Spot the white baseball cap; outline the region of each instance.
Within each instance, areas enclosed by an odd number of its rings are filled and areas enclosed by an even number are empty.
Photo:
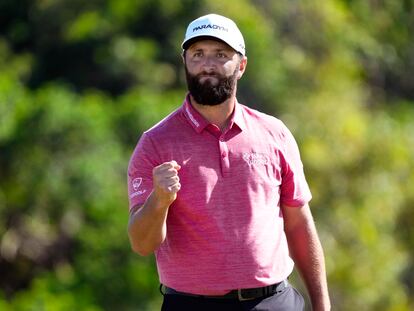
[[[184,40],[181,47],[185,50],[200,37],[214,37],[226,43],[235,50],[245,56],[245,43],[242,35],[236,24],[230,18],[215,14],[209,14],[198,18],[191,22],[187,28]]]

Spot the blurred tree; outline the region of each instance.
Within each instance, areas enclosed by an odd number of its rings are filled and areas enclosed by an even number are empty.
[[[410,74],[413,68],[413,1],[362,1],[358,0],[298,1],[141,0],[45,1],[0,1],[0,310],[158,310],[160,301],[155,264],[152,257],[138,258],[129,248],[126,232],[128,214],[125,182],[128,159],[140,134],[178,106],[184,98],[185,90],[180,44],[187,24],[195,17],[212,12],[229,16],[238,23],[245,36],[249,66],[239,88],[239,101],[277,116],[292,129],[299,142],[308,179],[314,194],[312,205],[326,253],[332,299],[336,310],[410,310],[414,308],[414,246],[413,229],[414,176],[413,105],[414,84]]]

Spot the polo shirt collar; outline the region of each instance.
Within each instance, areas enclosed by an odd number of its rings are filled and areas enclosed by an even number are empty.
[[[239,104],[236,98],[236,103],[234,111],[231,122],[232,123],[236,124],[242,131],[246,128],[246,125],[241,104]],[[232,127],[232,124],[231,125]]]
[[[194,129],[197,133],[201,133],[209,124],[209,123],[192,105],[190,101],[190,95],[188,94],[184,102],[183,106],[183,110],[184,114]],[[241,130],[245,129],[245,122],[242,109],[236,99],[236,103],[235,107],[234,112],[231,117],[230,124],[230,129],[233,125],[237,125]]]
[[[183,105],[183,108],[184,114],[197,133],[201,133],[209,124],[209,123],[192,105],[190,101],[190,95],[188,94]]]

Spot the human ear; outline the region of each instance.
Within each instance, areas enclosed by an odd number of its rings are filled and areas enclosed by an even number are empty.
[[[241,56],[241,58],[239,64],[239,69],[237,79],[240,79],[244,73],[246,69],[247,65],[247,57],[245,56]]]
[[[186,50],[183,50],[181,55],[184,66],[186,62],[185,61],[186,54]]]

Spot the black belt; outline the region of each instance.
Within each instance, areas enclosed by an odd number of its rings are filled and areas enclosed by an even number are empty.
[[[160,288],[162,294],[173,295],[180,295],[193,297],[213,299],[237,299],[241,301],[250,300],[270,296],[276,293],[283,291],[289,284],[287,280],[271,285],[263,287],[233,290],[224,295],[220,296],[216,296],[202,295],[193,294],[177,291],[164,285],[161,285]]]

